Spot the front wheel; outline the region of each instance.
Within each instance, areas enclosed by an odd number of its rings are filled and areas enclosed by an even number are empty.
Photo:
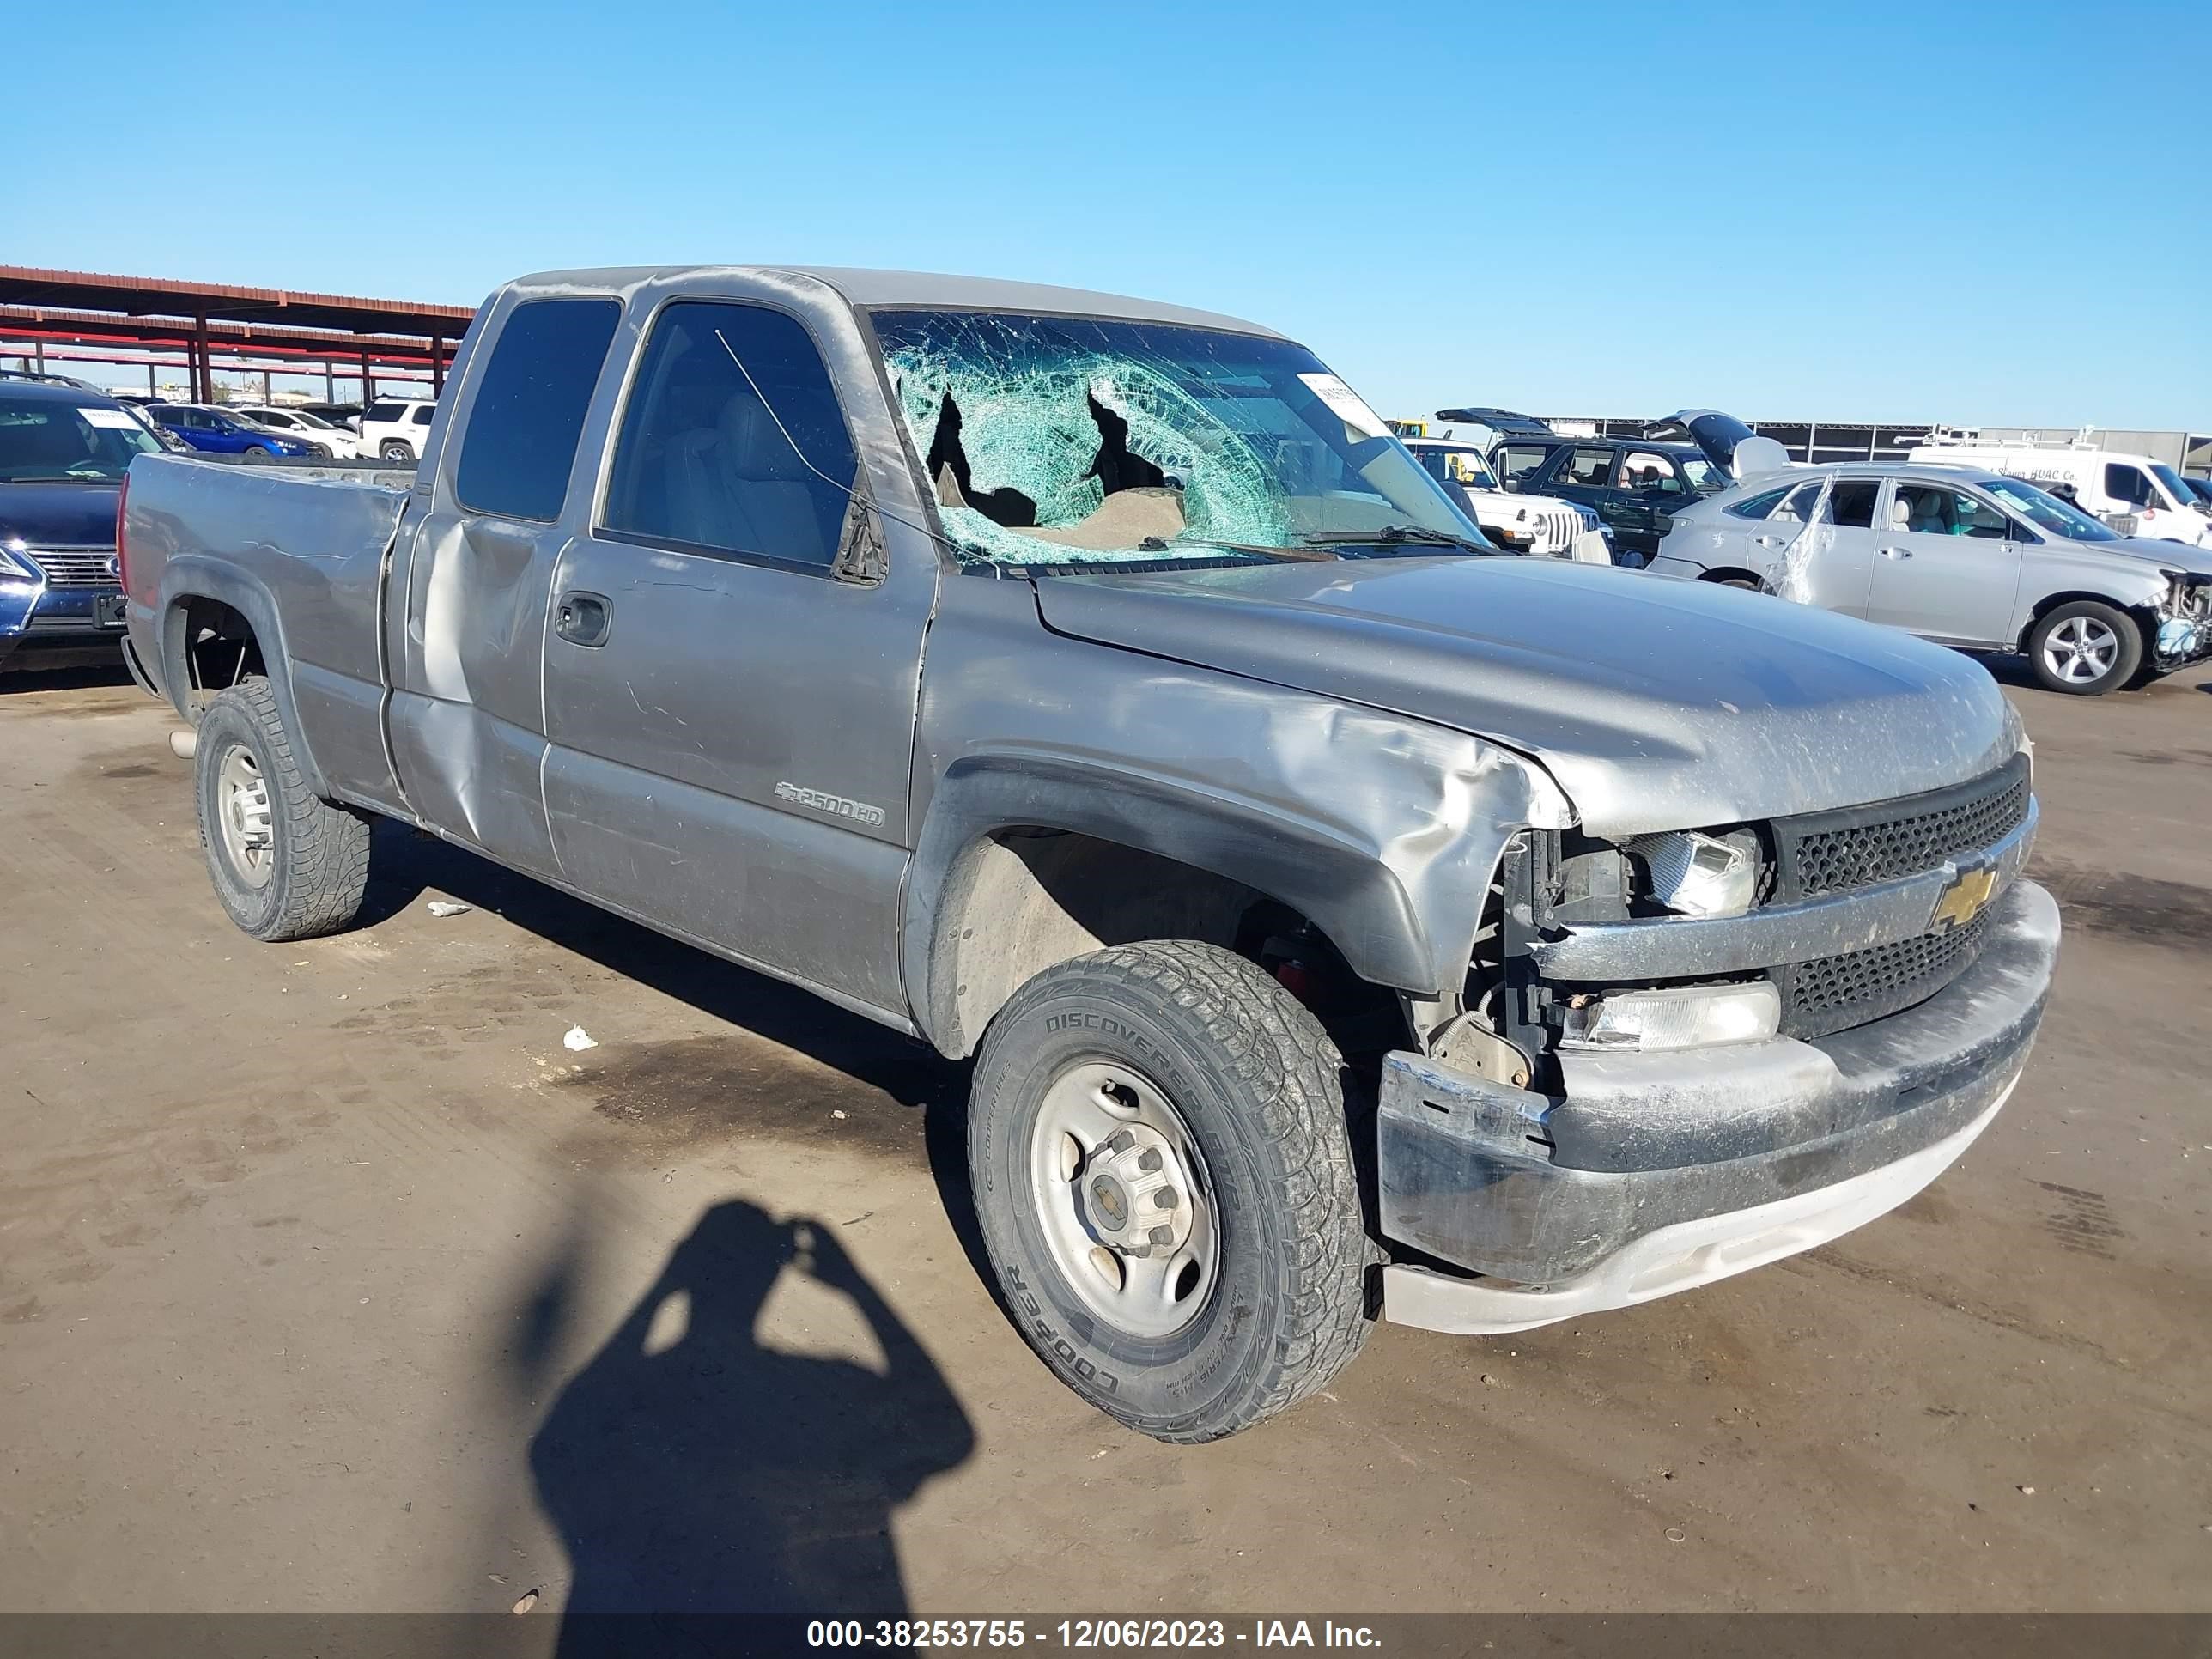
[[[1346,1128],[1342,1060],[1316,1018],[1254,963],[1208,944],[1164,940],[1106,950],[1056,966],[1029,982],[991,1023],[978,1060],[969,1120],[969,1166],[986,1249],[1023,1336],[1073,1390],[1122,1423],[1165,1442],[1218,1439],[1268,1418],[1322,1385],[1357,1354],[1366,1336],[1365,1279],[1370,1260]]]
[[[266,447],[258,444],[249,444],[242,452],[243,459],[249,463],[262,463],[272,459],[272,452]]]
[[[2100,696],[2130,683],[2142,662],[2143,640],[2136,622],[2117,608],[2098,601],[2075,600],[2055,607],[2035,624],[2027,641],[2030,665],[2038,682],[2049,690],[2075,695]]]

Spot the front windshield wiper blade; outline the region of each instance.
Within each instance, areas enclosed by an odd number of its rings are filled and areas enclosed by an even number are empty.
[[[0,481],[13,483],[118,483],[121,477],[121,473],[80,472],[50,475],[21,475],[8,477]]]
[[[1183,538],[1171,544],[1156,537],[1147,537],[1139,543],[1139,551],[1167,553],[1192,546],[1257,555],[1285,562],[1320,562],[1335,556],[1312,546],[1288,546],[1252,544],[1204,538]],[[1309,536],[1304,539],[1311,544],[1316,538]]]
[[[1304,538],[1308,544],[1318,545],[1412,544],[1462,547],[1481,554],[1500,550],[1489,544],[1449,532],[1403,524],[1394,524],[1372,531],[1325,531],[1308,533]]]

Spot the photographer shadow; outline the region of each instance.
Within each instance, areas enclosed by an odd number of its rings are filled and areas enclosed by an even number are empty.
[[[880,1294],[821,1223],[778,1222],[751,1204],[732,1200],[708,1210],[614,1335],[563,1388],[531,1443],[530,1460],[539,1501],[572,1558],[561,1653],[590,1654],[624,1621],[599,1615],[745,1613],[898,1619],[908,1607],[890,1522],[930,1477],[958,1466],[974,1448],[973,1429],[944,1377]],[[879,1345],[886,1363],[881,1372],[854,1361],[776,1352],[757,1340],[756,1323],[786,1269],[804,1273],[851,1300]]]

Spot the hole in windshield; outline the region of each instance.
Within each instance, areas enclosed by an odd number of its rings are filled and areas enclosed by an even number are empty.
[[[1302,348],[1285,341],[1194,328],[1030,315],[890,311],[874,318],[902,414],[952,538],[972,559],[1019,565],[1310,556],[1316,543],[1382,553],[1434,544],[1483,545],[1479,532],[1362,401]]]

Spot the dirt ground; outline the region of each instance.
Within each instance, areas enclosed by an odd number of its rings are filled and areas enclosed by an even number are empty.
[[[2009,685],[2038,743],[2045,819],[2037,866],[2063,902],[2069,934],[2043,1042],[2012,1104],[1960,1166],[1909,1206],[1826,1249],[1680,1297],[1510,1339],[1456,1340],[1386,1325],[1332,1389],[1255,1432],[1196,1450],[1157,1446],[1094,1414],[1050,1378],[1000,1315],[965,1243],[956,1109],[965,1076],[915,1044],[402,830],[381,829],[368,925],[310,945],[256,945],[232,929],[210,896],[164,709],[102,675],[0,678],[0,1610],[503,1610],[532,1589],[553,1614],[580,1582],[595,1605],[728,1606],[794,1574],[856,1614],[1620,1609],[2191,1609],[2212,1608],[2212,679],[2198,671],[2147,692],[2083,702]]]

